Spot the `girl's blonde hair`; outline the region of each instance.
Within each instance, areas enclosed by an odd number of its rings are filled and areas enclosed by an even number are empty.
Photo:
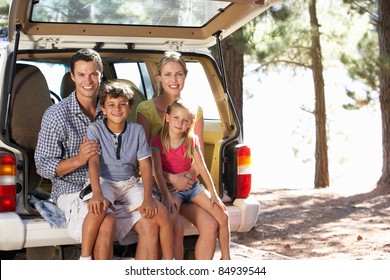
[[[190,113],[191,117],[191,122],[189,126],[185,132],[183,132],[184,143],[186,148],[183,158],[193,158],[193,144],[194,134],[195,114],[194,110],[181,99],[181,98],[176,100],[168,106],[166,113],[163,120],[163,124],[160,132],[160,136],[163,147],[162,153],[166,153],[169,151],[170,147],[169,126],[169,122],[166,121],[166,115],[169,115],[173,110],[177,108],[186,110]]]
[[[160,60],[157,65],[157,75],[161,77],[161,72],[164,66],[169,62],[176,62],[180,64],[183,68],[186,76],[188,72],[185,61],[181,58],[181,54],[177,52],[173,51],[166,51],[164,55]],[[158,96],[162,94],[163,93],[163,89],[160,81],[157,78],[157,94]]]

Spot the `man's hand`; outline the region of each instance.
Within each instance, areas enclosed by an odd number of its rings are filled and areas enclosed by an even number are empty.
[[[84,136],[82,144],[80,146],[79,153],[77,156],[77,157],[81,164],[82,165],[86,164],[88,162],[89,158],[97,154],[98,154],[99,148],[100,145],[95,141],[93,140],[87,140],[85,136]]]

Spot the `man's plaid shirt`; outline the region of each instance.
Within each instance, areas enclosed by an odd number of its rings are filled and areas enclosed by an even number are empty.
[[[80,191],[85,183],[88,167],[85,165],[63,176],[56,176],[56,170],[60,161],[66,159],[74,157],[78,154],[80,146],[86,133],[86,130],[91,121],[82,111],[76,98],[75,91],[70,96],[47,109],[42,119],[41,128],[35,153],[35,158],[37,173],[43,177],[52,180],[52,190],[51,195],[54,202],[56,203],[59,196],[66,193],[72,193]],[[96,119],[102,117],[100,105],[98,104]]]

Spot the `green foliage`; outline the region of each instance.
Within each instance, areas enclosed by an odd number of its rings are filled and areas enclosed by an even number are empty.
[[[8,16],[9,6],[9,0],[0,0],[0,15],[4,15]]]
[[[321,50],[323,57],[323,62],[325,71],[328,67],[345,67],[349,75],[354,81],[358,81],[365,85],[364,93],[359,94],[347,88],[346,93],[354,102],[345,106],[347,108],[359,108],[369,103],[378,92],[378,46],[377,33],[370,29],[369,21],[375,22],[375,1],[370,0],[353,0],[335,1],[317,0],[317,14],[320,25]],[[284,0],[283,4],[272,7],[268,12],[261,15],[245,26],[244,33],[246,44],[245,52],[252,61],[256,60],[261,65],[256,71],[267,71],[287,67],[293,69],[311,69],[311,57],[310,53],[311,39],[310,22],[308,12],[308,4],[306,0]]]
[[[352,12],[356,12],[362,15],[368,13],[374,15],[375,12],[377,8],[377,1],[375,0],[343,0],[344,3],[350,5],[351,10]]]
[[[8,22],[9,3],[9,1],[7,0],[0,0],[0,26],[7,26]]]
[[[310,41],[310,34],[308,28],[308,24],[304,24],[304,20],[308,18],[302,11],[302,6],[298,5],[306,1],[301,0],[299,1],[284,1],[283,4],[272,7],[265,13],[256,18],[245,26],[244,33],[247,44],[245,49],[245,53],[257,61],[261,63],[260,71],[266,71],[282,65],[292,67],[310,67],[310,55],[309,51]]]
[[[371,93],[370,91],[366,91],[366,94],[363,98],[362,96],[357,94],[355,91],[351,91],[347,89],[346,88],[346,93],[349,98],[350,98],[355,102],[351,103],[345,104],[343,106],[344,109],[349,110],[357,110],[367,105],[371,102],[372,98],[371,97]]]
[[[346,89],[347,96],[351,98],[354,102],[343,106],[347,109],[358,109],[369,104],[375,97],[379,95],[379,85],[380,63],[382,63],[383,71],[387,71],[385,65],[388,65],[385,60],[379,61],[379,48],[378,35],[375,30],[367,30],[362,36],[356,46],[355,52],[349,53],[343,52],[340,57],[340,61],[347,70],[350,77],[354,80],[360,81],[364,85],[363,94],[359,94],[347,88]],[[351,13],[356,13],[362,15],[369,15],[371,20],[370,22],[375,25],[377,16],[377,5],[376,1],[368,0],[343,0],[344,3],[348,4],[351,10]]]
[[[342,53],[340,60],[347,70],[349,74],[352,79],[358,79],[368,86],[371,90],[376,92],[379,88],[379,53],[378,40],[377,33],[373,31],[369,31],[364,33],[361,39],[356,47],[356,52],[352,53]]]

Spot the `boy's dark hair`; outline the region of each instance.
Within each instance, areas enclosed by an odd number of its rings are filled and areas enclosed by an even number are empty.
[[[92,61],[96,61],[96,62],[98,65],[101,72],[103,72],[103,65],[102,60],[99,54],[99,53],[92,49],[80,49],[71,57],[71,61],[70,65],[71,69],[71,73],[75,74],[74,73],[74,71],[75,63],[78,61],[85,61],[87,62]]]
[[[119,81],[110,80],[108,81],[107,81],[100,87],[99,92],[99,102],[101,106],[103,106],[108,96],[112,98],[124,97],[129,100],[127,101],[130,107],[133,103],[133,99],[134,93],[133,91],[129,85],[123,82]]]

